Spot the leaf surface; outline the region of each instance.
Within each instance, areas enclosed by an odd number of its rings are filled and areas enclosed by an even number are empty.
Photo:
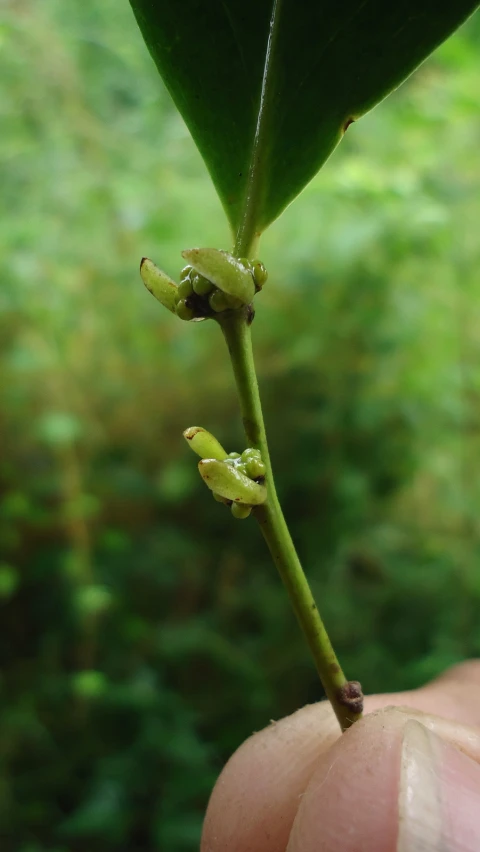
[[[206,163],[234,231],[261,232],[272,222],[317,172],[339,142],[350,123],[372,108],[397,86],[478,7],[478,0],[323,0],[129,0],[151,54]]]

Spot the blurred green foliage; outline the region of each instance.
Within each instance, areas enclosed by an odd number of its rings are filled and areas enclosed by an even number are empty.
[[[303,642],[254,521],[237,522],[208,495],[180,432],[198,423],[213,431],[230,451],[244,448],[236,401],[223,341],[212,322],[191,327],[174,319],[146,293],[138,276],[138,260],[148,254],[175,277],[181,265],[180,250],[195,244],[230,248],[227,227],[201,161],[155,72],[125,1],[4,0],[0,10],[0,268],[0,565],[1,633],[0,818],[3,852],[187,851],[197,849],[203,809],[223,761],[247,734],[322,694]],[[321,609],[348,675],[360,679],[368,691],[413,687],[457,660],[480,653],[480,526],[480,317],[480,185],[478,83],[478,16],[439,51],[399,92],[348,131],[346,139],[319,176],[264,238],[261,253],[271,277],[259,300],[253,333],[281,498]]]

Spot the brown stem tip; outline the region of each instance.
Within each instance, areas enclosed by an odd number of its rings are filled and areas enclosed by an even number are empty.
[[[352,713],[356,715],[363,713],[363,700],[364,698],[360,682],[356,681],[350,681],[338,689],[337,694],[338,703],[347,708]]]

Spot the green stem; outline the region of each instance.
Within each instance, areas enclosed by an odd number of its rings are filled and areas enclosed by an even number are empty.
[[[361,716],[355,703],[358,699],[357,686],[347,681],[338,661],[319,613],[298,557],[279,502],[275,487],[264,423],[252,349],[251,332],[247,315],[236,312],[221,318],[221,325],[229,350],[237,387],[248,445],[260,449],[267,470],[266,479],[268,490],[267,502],[254,510],[267,544],[292,602],[294,609],[310,648],[322,683],[343,731]]]

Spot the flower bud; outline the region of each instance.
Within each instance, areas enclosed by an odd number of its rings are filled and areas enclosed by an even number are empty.
[[[246,463],[252,459],[256,459],[261,460],[261,451],[256,448],[246,448],[241,455],[242,461]]]
[[[191,278],[191,274],[193,273],[193,269],[190,265],[186,265],[181,271],[180,276],[180,282],[181,282],[189,278]]]
[[[246,269],[238,259],[226,252],[211,248],[196,248],[183,251],[182,255],[195,270],[214,284],[223,292],[240,300],[241,304],[249,304],[253,298],[255,291],[255,286],[252,273]]]
[[[142,258],[140,266],[140,273],[145,286],[162,305],[174,313],[176,302],[178,298],[177,291],[177,286],[174,281],[155,265],[152,261],[147,258]]]
[[[250,458],[246,464],[246,474],[252,479],[258,479],[265,476],[266,470],[265,464],[261,459],[255,458]]]
[[[231,507],[231,511],[233,516],[238,519],[244,519],[248,517],[251,513],[251,507],[244,504],[232,502]]]
[[[253,274],[255,283],[260,290],[266,282],[268,278],[268,273],[263,263],[256,259],[253,263]]]
[[[217,439],[210,433],[201,427],[194,426],[187,429],[182,433],[192,450],[203,459],[213,459],[221,461],[227,458],[227,454]]]
[[[196,294],[202,296],[208,295],[214,288],[214,284],[206,278],[198,273],[194,273],[192,276],[192,280],[193,288]]]
[[[181,299],[181,300],[177,302],[175,310],[178,317],[183,320],[188,321],[192,320],[194,317],[194,312],[186,303],[185,299]]]
[[[203,459],[198,466],[200,474],[210,489],[221,496],[236,503],[242,503],[248,506],[253,506],[263,504],[267,497],[267,490],[265,485],[257,483],[252,480],[232,466],[223,462],[212,459]]]
[[[187,277],[180,281],[178,288],[179,299],[186,299],[194,293],[192,281]]]

